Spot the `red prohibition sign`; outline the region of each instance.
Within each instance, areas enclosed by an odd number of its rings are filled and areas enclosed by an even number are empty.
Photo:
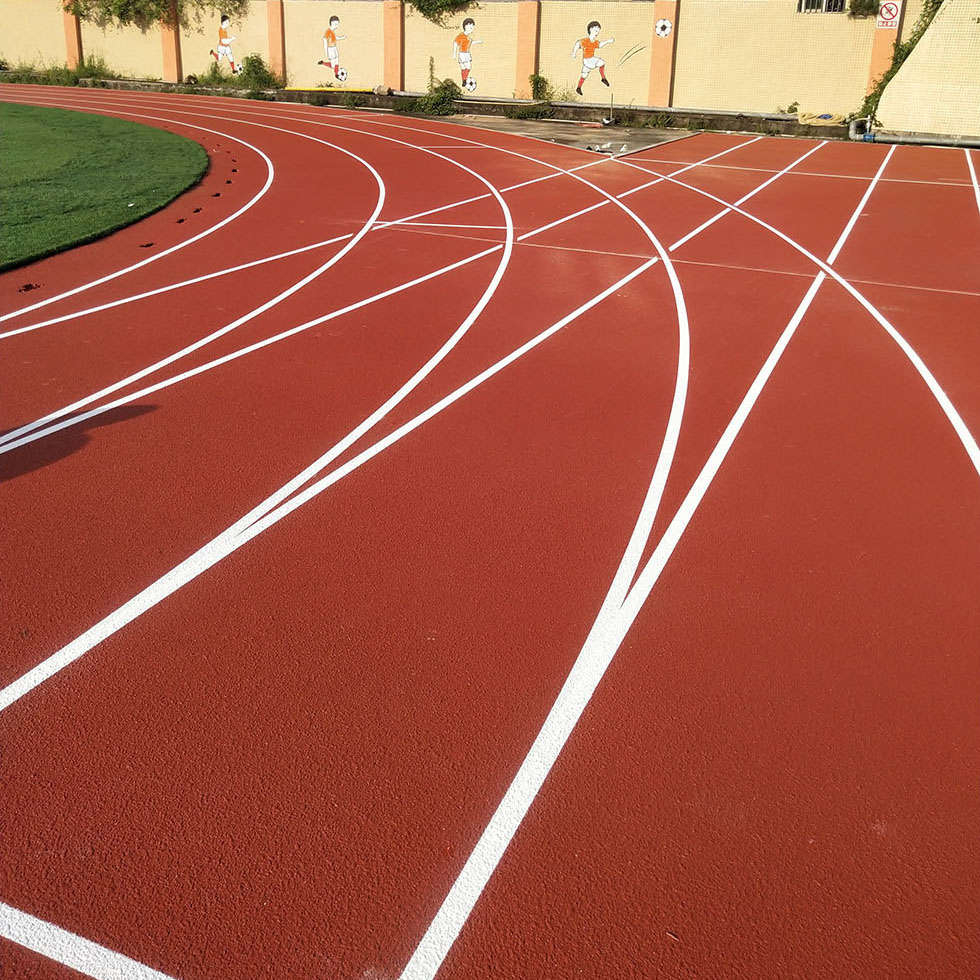
[[[887,2],[881,5],[879,13],[880,17],[885,20],[893,20],[897,18],[898,14],[898,4]]]

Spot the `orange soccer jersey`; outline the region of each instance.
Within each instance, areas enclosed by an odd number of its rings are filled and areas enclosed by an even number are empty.
[[[582,48],[583,58],[588,59],[594,57],[599,47],[599,41],[593,41],[587,37],[580,40],[580,44]]]
[[[469,37],[465,33],[461,33],[455,38],[455,42],[459,47],[460,53],[468,53],[472,43]]]
[[[329,47],[335,47],[337,44],[337,39],[336,35],[334,31],[328,28],[324,33],[324,37]]]
[[[226,47],[229,43],[230,33],[226,28],[222,27],[219,30],[219,44]]]

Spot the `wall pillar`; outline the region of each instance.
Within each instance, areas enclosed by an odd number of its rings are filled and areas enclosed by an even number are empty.
[[[404,91],[404,8],[401,0],[383,0],[383,44],[384,70],[383,85],[393,90]]]
[[[676,42],[678,27],[680,0],[655,0],[653,7],[654,29],[651,41],[651,62],[648,105],[658,107],[668,107],[672,105],[675,64]],[[659,36],[655,25],[664,21],[669,21],[670,29],[666,36]]]
[[[517,7],[517,59],[514,97],[520,99],[528,99],[532,97],[532,93],[529,76],[538,73],[538,55],[540,20],[540,7],[539,0],[519,0]]]
[[[887,0],[880,5],[874,33],[866,92],[867,95],[873,90],[877,82],[889,69],[893,60],[894,46],[898,41],[904,15],[904,3],[900,0]],[[889,12],[885,7],[898,7],[898,16],[887,21],[883,15]]]
[[[267,0],[267,10],[269,49],[269,63],[271,72],[283,80],[286,78],[286,54],[283,0]]]
[[[66,45],[66,64],[71,69],[76,69],[79,65],[83,58],[82,40],[81,36],[80,19],[64,10],[63,14]]]
[[[168,18],[160,23],[163,54],[163,80],[171,82],[183,82],[179,19],[175,0],[171,0]]]

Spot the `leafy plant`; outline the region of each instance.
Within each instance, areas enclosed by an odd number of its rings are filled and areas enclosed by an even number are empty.
[[[782,107],[777,107],[776,112],[782,114],[794,114],[799,112],[799,105],[798,101],[794,101],[784,108]]]
[[[860,17],[877,16],[879,5],[879,0],[850,0],[849,10],[848,12],[850,17]]]
[[[532,98],[537,101],[551,101],[553,94],[551,85],[547,78],[539,74],[533,74],[529,76]]]
[[[342,105],[349,109],[356,109],[365,106],[368,100],[362,95],[352,93],[348,93],[343,100]]]
[[[427,19],[441,25],[449,16],[465,9],[470,6],[472,0],[408,0],[411,6]]]
[[[257,54],[248,54],[242,61],[240,73],[236,75],[224,74],[217,62],[211,61],[208,70],[198,77],[199,84],[206,86],[254,90],[282,88],[284,83],[269,70],[261,56]]]
[[[905,42],[895,41],[892,63],[888,70],[877,81],[873,89],[866,97],[857,113],[857,117],[867,117],[871,125],[879,123],[877,113],[881,98],[888,84],[904,63],[928,28],[942,4],[943,0],[925,0],[919,19]]]
[[[175,15],[178,22],[186,25],[192,17],[197,20],[226,14],[234,19],[244,16],[248,9],[249,0],[63,0],[63,6],[68,12],[99,25],[116,24],[123,26],[132,24],[144,29],[156,23],[172,23]]]
[[[429,93],[416,99],[411,105],[409,111],[432,115],[447,116],[455,113],[455,100],[461,98],[462,93],[458,85],[449,78],[434,85]]]
[[[121,76],[111,71],[101,57],[90,57],[81,61],[77,68],[71,69],[64,65],[38,68],[31,64],[22,63],[9,70],[3,78],[5,82],[66,86],[76,86],[81,78],[119,79]]]

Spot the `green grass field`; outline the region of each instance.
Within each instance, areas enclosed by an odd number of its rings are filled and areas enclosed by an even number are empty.
[[[203,176],[209,164],[203,147],[179,136],[132,122],[66,110],[7,104],[0,104],[0,271],[102,236],[159,209]]]

